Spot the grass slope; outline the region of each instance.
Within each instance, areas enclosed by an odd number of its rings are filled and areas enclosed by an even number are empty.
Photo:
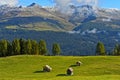
[[[49,56],[29,56],[25,55],[27,56],[15,56],[3,58],[0,58],[0,80],[119,80],[120,78],[120,57],[107,56],[89,57],[73,57],[59,56],[55,57]],[[49,73],[42,72],[42,67],[47,64],[50,65],[53,69],[53,71]],[[74,71],[74,75],[72,76],[66,76],[66,69],[69,67],[73,67]],[[74,66],[76,61],[80,61],[84,63],[79,67],[80,66]]]

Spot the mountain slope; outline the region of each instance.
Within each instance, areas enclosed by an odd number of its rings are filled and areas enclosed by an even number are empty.
[[[2,27],[7,27],[14,26],[19,29],[40,30],[40,31],[43,30],[60,31],[70,31],[74,29],[77,26],[81,25],[82,23],[94,21],[95,22],[99,21],[99,22],[103,23],[114,22],[120,20],[120,10],[114,9],[109,9],[95,8],[89,5],[84,5],[80,6],[70,5],[70,7],[71,13],[69,14],[62,13],[55,8],[56,7],[50,8],[46,7],[42,7],[35,3],[32,3],[32,4],[26,7],[21,7],[23,6],[17,7],[10,7],[6,5],[0,6],[0,23]],[[114,24],[111,25],[114,26]]]
[[[0,11],[1,14],[0,17],[1,26],[6,27],[15,26],[20,29],[41,30],[47,30],[60,31],[64,31],[73,29],[74,25],[73,27],[73,24],[72,24],[66,20],[57,16],[45,9],[34,3],[27,7],[11,7],[4,5],[5,6],[1,6]]]
[[[89,5],[85,5],[79,6],[70,5],[68,10],[71,10],[69,11],[70,13],[68,14],[64,14],[68,12],[62,13],[55,8],[57,7],[42,7],[35,3],[32,3],[32,4],[26,7],[21,7],[23,6],[17,7],[11,7],[6,5],[0,6],[0,39],[6,39],[11,41],[15,38],[35,39],[35,40],[39,41],[40,39],[44,39],[48,43],[48,47],[50,54],[51,52],[51,47],[54,42],[60,43],[62,50],[62,54],[65,55],[95,55],[95,48],[98,41],[100,41],[104,43],[106,48],[106,52],[111,53],[114,47],[114,45],[120,42],[120,10],[115,9],[111,9],[95,8]]]

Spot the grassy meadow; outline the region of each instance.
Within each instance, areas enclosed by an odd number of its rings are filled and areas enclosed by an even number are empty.
[[[120,80],[120,56],[91,56],[81,57],[63,56],[32,56],[25,55],[21,56],[15,56],[0,58],[0,80]],[[53,72],[43,72],[42,69],[45,64],[46,66],[46,64],[51,66],[53,70],[51,71]],[[70,67],[72,67],[74,70],[74,75],[72,76],[66,76],[66,70]],[[75,64],[77,61],[81,61],[83,64],[80,66],[75,66]]]

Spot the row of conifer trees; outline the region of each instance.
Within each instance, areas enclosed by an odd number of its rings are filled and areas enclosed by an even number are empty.
[[[115,47],[110,51],[112,52],[107,52],[103,43],[102,42],[98,42],[97,46],[96,47],[96,55],[112,55],[119,56],[120,54],[120,44],[116,44]]]
[[[40,40],[38,43],[36,40],[32,40],[28,39],[29,40],[21,39],[15,39],[11,42],[8,41],[8,40],[2,39],[4,40],[0,40],[0,57],[10,56],[17,55],[22,55],[26,54],[31,55],[50,55],[48,51],[46,42],[44,41],[46,40]],[[117,44],[113,50],[112,49],[111,53],[107,53],[107,52],[103,43],[102,42],[98,42],[98,44],[96,46],[96,55],[109,55],[107,54],[114,55],[120,55],[120,45]],[[51,49],[52,49],[52,53],[51,55],[60,55],[61,51],[60,45],[58,43],[54,43]]]
[[[5,40],[0,40],[0,57],[10,56],[17,55],[22,55],[26,54],[31,55],[48,55],[49,53],[48,52],[47,45],[45,41],[46,40],[40,40],[38,43],[36,40],[32,40],[28,39],[29,40],[21,39],[15,39],[11,42],[8,42],[10,41],[3,39]],[[61,52],[60,45],[58,43],[54,43],[52,47],[52,55],[59,55]]]

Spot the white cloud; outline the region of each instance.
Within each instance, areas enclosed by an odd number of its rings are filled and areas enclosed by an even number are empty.
[[[79,31],[68,31],[69,34],[79,34],[81,32]]]
[[[73,4],[87,4],[94,5],[98,5],[98,0],[53,0],[55,1],[57,6],[66,6],[72,3]]]
[[[57,7],[59,11],[60,9],[62,13],[63,12],[68,13],[73,11],[71,10],[70,9],[69,5],[72,4],[77,6],[80,5],[87,5],[85,4],[95,6],[99,5],[98,4],[98,0],[54,0],[55,4],[56,2],[56,7]]]
[[[18,4],[18,0],[0,0],[0,5],[4,5],[15,6]]]
[[[95,28],[91,30],[87,30],[87,33],[96,34],[97,33],[97,29]]]

